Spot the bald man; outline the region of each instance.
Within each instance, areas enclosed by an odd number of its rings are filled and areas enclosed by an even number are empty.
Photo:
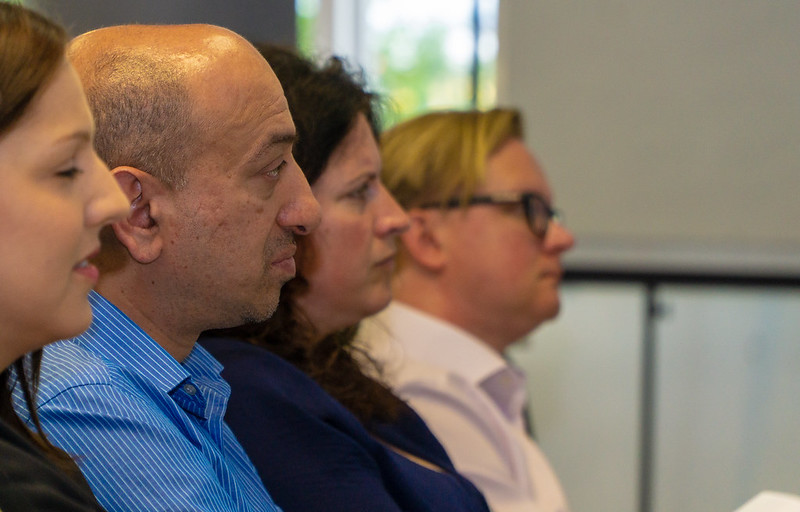
[[[120,26],[93,31],[77,38],[67,52],[83,81],[97,124],[97,146],[130,201],[130,215],[106,234],[103,249],[96,260],[102,276],[91,298],[95,321],[85,334],[50,346],[44,357],[38,409],[43,427],[52,441],[74,457],[99,500],[108,510],[221,511],[277,511],[248,458],[222,419],[231,388],[219,377],[221,366],[195,342],[201,331],[268,319],[276,307],[281,286],[295,275],[295,237],[310,232],[319,222],[319,207],[291,153],[296,132],[279,82],[261,55],[241,37],[217,26],[191,25],[183,26]]]

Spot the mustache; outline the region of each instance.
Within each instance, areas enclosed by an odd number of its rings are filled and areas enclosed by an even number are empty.
[[[285,252],[289,248],[293,248],[296,254],[298,245],[298,241],[294,234],[288,233],[273,241],[268,248],[268,252],[272,252],[273,255],[278,253]]]

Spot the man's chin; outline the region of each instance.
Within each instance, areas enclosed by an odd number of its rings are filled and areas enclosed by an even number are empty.
[[[260,323],[269,320],[274,314],[277,309],[278,303],[278,297],[274,296],[257,304],[252,304],[239,315],[238,322],[242,325]]]
[[[277,302],[272,306],[261,309],[257,311],[254,310],[246,313],[242,318],[244,324],[252,324],[264,322],[270,319],[274,314],[277,308]]]
[[[552,320],[558,316],[560,312],[561,306],[558,296],[546,301],[539,301],[534,305],[533,312],[535,313],[532,315],[540,319],[539,323],[546,321]]]

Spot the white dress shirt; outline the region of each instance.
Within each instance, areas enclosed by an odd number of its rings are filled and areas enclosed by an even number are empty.
[[[484,494],[494,512],[566,512],[568,508],[561,485],[543,453],[527,434],[523,415],[526,399],[524,375],[488,346],[462,329],[394,300],[382,313],[362,322],[357,341],[383,368],[383,376],[391,387],[416,410],[446,449],[459,472],[468,477]]]

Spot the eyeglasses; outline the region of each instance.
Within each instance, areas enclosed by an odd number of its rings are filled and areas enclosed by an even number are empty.
[[[443,203],[431,202],[422,204],[420,208],[444,208],[451,209],[463,206],[486,205],[522,205],[529,227],[536,236],[542,239],[546,236],[551,220],[560,221],[564,218],[559,211],[552,208],[544,198],[536,193],[529,192],[525,193],[503,193],[475,196],[464,202],[458,198],[449,199]]]

